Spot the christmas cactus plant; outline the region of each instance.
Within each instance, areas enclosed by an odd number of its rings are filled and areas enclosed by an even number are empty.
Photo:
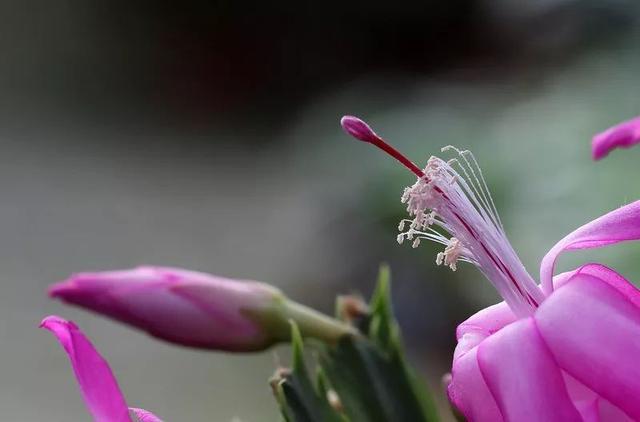
[[[417,248],[423,240],[443,244],[444,250],[436,255],[435,263],[456,271],[460,262],[476,266],[505,301],[480,311],[457,326],[457,348],[453,351],[451,374],[443,374],[453,417],[474,421],[640,421],[640,368],[634,360],[640,353],[640,291],[618,273],[600,264],[590,262],[562,275],[554,272],[557,256],[567,251],[602,247],[624,241],[640,239],[640,201],[630,203],[587,223],[560,240],[542,259],[538,279],[528,273],[508,239],[495,204],[475,157],[470,152],[447,146],[443,151],[454,155],[447,160],[432,156],[424,168],[418,167],[357,118],[348,115],[341,120],[344,130],[356,139],[374,145],[397,160],[418,179],[401,194],[410,218],[400,220],[397,243],[409,241]],[[282,418],[288,422],[438,421],[445,416],[437,413],[433,397],[404,354],[400,329],[393,313],[389,267],[381,266],[375,292],[368,303],[356,295],[338,296],[334,318],[293,301],[277,288],[261,282],[236,280],[184,269],[161,267],[77,274],[49,289],[50,296],[104,315],[140,329],[161,340],[195,348],[239,353],[265,350],[279,343],[291,343],[291,367],[278,367],[269,382]],[[129,408],[108,364],[74,323],[51,315],[40,326],[52,332],[67,353],[86,405],[96,421],[160,421],[159,417],[145,410]],[[640,142],[640,117],[618,125],[594,137],[592,147],[593,159],[600,159],[616,148],[626,148]],[[278,418],[276,409],[266,420]]]

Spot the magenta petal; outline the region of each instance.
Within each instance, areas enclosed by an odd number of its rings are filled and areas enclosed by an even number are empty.
[[[626,414],[606,400],[565,372],[562,373],[570,396],[572,401],[581,415],[584,422],[634,422]]]
[[[595,135],[592,140],[592,155],[594,160],[598,160],[606,156],[612,150],[616,148],[628,148],[640,142],[640,116],[621,123],[612,127],[601,133]]]
[[[601,422],[599,416],[599,405],[600,397],[594,392],[566,373],[563,373],[563,378],[570,398],[574,405],[581,415],[584,422]]]
[[[591,263],[581,267],[572,273],[573,275],[580,274],[588,275],[599,279],[614,288],[625,296],[625,298],[640,308],[640,290],[634,285],[628,281],[622,276],[615,271],[601,264]],[[559,286],[554,277],[554,286],[556,290]]]
[[[533,319],[527,317],[507,326],[482,342],[478,349],[478,362],[485,380],[505,420],[524,422],[545,421],[550,422],[581,421],[581,417],[569,397],[561,372],[539,334]]]
[[[143,409],[135,408],[130,408],[130,411],[134,413],[138,420],[138,422],[161,422],[163,421],[152,413]]]
[[[613,405],[609,402],[601,398],[598,401],[598,422],[634,422],[634,419],[632,419],[624,413],[618,408]]]
[[[610,283],[587,273],[578,273],[572,280],[548,297],[535,314],[535,319],[540,332],[559,366],[576,379],[626,413],[635,420],[640,420],[640,365],[636,362],[640,352],[640,309],[626,297],[624,293]]]
[[[507,325],[517,320],[515,315],[505,301],[500,303],[490,306],[479,311],[457,326],[456,333],[457,345],[454,354],[454,359],[480,344],[482,340],[503,328]],[[563,273],[558,275],[553,278],[554,287],[557,288],[564,284],[579,271],[601,274],[604,271],[613,271],[599,264],[588,264],[577,270]],[[618,283],[621,289],[627,291],[634,289],[636,294],[635,298],[640,305],[640,292],[620,276],[613,272],[612,279],[620,278],[623,281]]]
[[[458,343],[454,353],[454,361],[460,356],[478,345],[482,340],[516,320],[514,313],[504,301],[499,303],[485,308],[470,317],[459,325],[456,330],[456,335]]]
[[[454,361],[452,369],[452,377],[447,389],[447,394],[450,401],[465,417],[468,421],[486,421],[499,422],[504,420],[494,398],[489,390],[478,365],[477,354],[478,348],[476,347],[458,357]]]
[[[559,254],[565,251],[594,248],[610,245],[623,241],[640,239],[640,200],[612,211],[584,225],[568,235],[560,241],[546,254],[541,263],[540,277],[543,290],[548,296],[553,290],[552,277],[556,260]]]
[[[73,322],[54,316],[49,316],[43,320],[40,326],[52,332],[59,341],[68,355],[74,372],[80,387],[83,398],[91,414],[97,422],[130,422],[127,405],[114,376],[106,361],[102,358],[90,342]]]

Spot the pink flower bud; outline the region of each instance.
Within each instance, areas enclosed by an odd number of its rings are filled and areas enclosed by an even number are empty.
[[[49,290],[50,296],[59,298],[68,303],[80,306],[139,328],[158,338],[181,345],[200,348],[242,352],[262,350],[280,341],[287,341],[290,336],[290,320],[296,321],[303,335],[317,338],[331,344],[344,334],[354,333],[352,328],[338,321],[288,299],[277,289],[267,284],[255,281],[240,281],[183,269],[163,267],[139,267],[134,269],[91,273],[81,273],[73,275],[67,280],[53,285]]]
[[[65,281],[53,285],[49,290],[50,296],[59,298],[68,303],[80,306],[142,329],[156,337],[186,346],[234,351],[246,351],[263,349],[276,341],[283,334],[265,329],[270,312],[283,297],[279,290],[266,284],[253,281],[239,281],[182,269],[162,267],[139,267],[134,269],[102,272],[75,274]]]

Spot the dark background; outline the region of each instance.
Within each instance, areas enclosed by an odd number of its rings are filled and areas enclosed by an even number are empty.
[[[439,247],[427,244],[416,250],[395,244],[397,222],[404,215],[399,193],[413,178],[389,159],[343,135],[338,124],[341,114],[360,115],[421,164],[448,143],[475,151],[516,249],[535,279],[540,258],[560,238],[579,225],[640,195],[638,181],[640,151],[616,152],[600,164],[590,162],[590,135],[640,112],[640,33],[637,1],[505,0],[395,2],[81,1],[0,1],[0,250],[0,406],[7,421],[88,420],[68,362],[51,336],[35,328],[42,317],[52,312],[76,320],[110,362],[131,405],[151,409],[167,421],[277,420],[267,383],[274,366],[273,353],[236,356],[180,349],[83,311],[68,308],[46,299],[45,287],[75,271],[124,268],[142,264],[176,265],[229,276],[270,281],[297,299],[331,313],[335,293],[370,292],[379,262],[389,262],[394,274],[394,300],[412,360],[439,395],[439,378],[449,367],[456,323],[499,298],[476,270],[463,264],[456,274],[433,264]],[[625,245],[562,259],[562,269],[591,258],[604,261],[632,279],[640,277],[637,246]],[[289,351],[281,347],[278,358],[286,362]]]

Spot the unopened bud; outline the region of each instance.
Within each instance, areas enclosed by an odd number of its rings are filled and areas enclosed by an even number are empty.
[[[86,308],[139,328],[154,336],[170,342],[192,347],[240,352],[262,350],[280,341],[288,341],[290,337],[290,320],[294,320],[300,328],[303,335],[315,337],[328,342],[335,342],[341,335],[351,332],[351,328],[336,320],[287,299],[280,290],[265,283],[253,281],[240,281],[184,269],[161,267],[141,267],[128,270],[75,274],[67,280],[52,286],[49,291],[50,296],[59,298],[66,302]]]

